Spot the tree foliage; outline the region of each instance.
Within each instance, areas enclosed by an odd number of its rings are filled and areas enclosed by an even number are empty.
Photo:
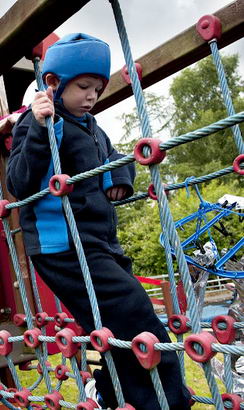
[[[174,112],[171,124],[171,136],[178,136],[203,127],[224,118],[228,115],[223,100],[219,84],[215,67],[210,56],[198,62],[193,68],[188,68],[184,70],[174,79],[170,88],[170,94],[174,102]],[[169,152],[169,161],[171,165],[171,172],[177,175],[181,179],[185,179],[189,174],[197,176],[206,174],[230,165],[238,154],[230,127],[225,130],[193,142],[176,147]],[[230,93],[237,113],[244,109],[244,100],[241,95],[244,90],[243,81],[238,73],[238,55],[232,55],[223,57],[223,63],[228,81]]]
[[[215,68],[209,56],[192,67],[185,69],[172,81],[169,100],[153,94],[145,93],[150,118],[153,125],[153,137],[161,137],[167,131],[172,138],[206,126],[228,116],[222,98]],[[119,239],[127,254],[131,257],[134,264],[134,273],[144,275],[159,275],[167,272],[164,250],[159,242],[159,238],[162,228],[160,224],[157,203],[149,198],[118,207],[119,225]],[[168,151],[167,160],[160,164],[160,172],[163,182],[180,182],[188,177],[203,175],[210,173],[232,164],[234,159],[238,154],[230,128],[194,142],[181,145]],[[233,174],[201,185],[201,190],[204,200],[214,203],[225,194],[243,195],[243,184],[240,177]],[[223,57],[223,62],[236,112],[244,111],[243,81],[238,73],[238,55]],[[188,199],[185,190],[179,190],[171,193],[169,203],[175,221],[196,211],[200,202],[192,188]],[[124,136],[117,147],[121,152],[132,153],[139,134],[139,120],[135,109],[129,114],[124,114],[120,117],[124,131]],[[225,218],[224,224],[229,235],[224,236],[213,228],[212,233],[219,249],[232,247],[243,235],[243,225],[236,214]],[[150,182],[150,173],[147,167],[136,164],[137,170],[137,178],[135,184],[135,192],[146,192]],[[191,234],[196,227],[196,220],[185,226],[184,231],[178,231],[182,241]],[[206,234],[202,241],[208,240]]]

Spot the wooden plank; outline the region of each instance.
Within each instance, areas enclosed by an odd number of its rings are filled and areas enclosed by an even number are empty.
[[[7,101],[6,93],[3,76],[0,76],[0,116],[4,116],[8,114],[9,114],[8,106]]]
[[[18,0],[7,12],[0,20],[1,33],[0,38],[0,75],[8,70],[30,50],[49,34],[90,1],[91,0],[74,0],[70,1],[62,0]]]
[[[207,43],[198,34],[194,25],[137,60],[135,61],[140,63],[143,69],[142,88],[144,89],[190,65],[210,54],[210,49]],[[244,0],[237,0],[214,13],[221,21],[222,25],[222,37],[218,44],[222,48],[243,37],[244,33]],[[120,71],[112,75],[108,86],[93,110],[93,114],[100,112],[132,95],[132,88],[123,81]]]

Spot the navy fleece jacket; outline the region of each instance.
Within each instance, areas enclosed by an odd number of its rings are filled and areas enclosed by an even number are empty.
[[[68,195],[83,245],[84,244],[101,248],[111,253],[119,254],[123,253],[116,236],[116,226],[117,220],[114,208],[104,192],[111,186],[126,185],[128,189],[128,196],[133,195],[134,164],[130,164],[76,183],[73,192]],[[8,164],[7,175],[7,185],[9,190],[17,199],[21,200],[47,187],[50,177],[54,174],[53,165],[49,144],[47,128],[39,125],[32,114],[30,109],[21,116],[13,130],[13,145]],[[86,114],[86,126],[82,125],[74,119],[59,105],[56,109],[55,126],[55,133],[59,149],[62,173],[72,176],[92,169],[122,157],[112,146],[110,141],[104,132],[97,124],[92,115]],[[70,249],[72,241],[62,206],[61,198],[49,194],[43,198],[20,208],[20,224],[22,228],[27,254],[32,255],[42,253],[57,253]]]

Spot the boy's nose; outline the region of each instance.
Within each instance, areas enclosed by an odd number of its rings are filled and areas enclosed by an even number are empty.
[[[95,89],[91,89],[87,94],[87,98],[90,99],[95,99],[97,95],[96,90]]]

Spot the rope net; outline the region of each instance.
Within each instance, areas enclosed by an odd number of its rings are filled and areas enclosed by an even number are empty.
[[[159,164],[163,159],[167,150],[212,134],[231,126],[239,155],[234,165],[211,174],[189,180],[187,185],[193,185],[234,172],[243,174],[244,146],[238,124],[244,121],[244,111],[236,114],[232,105],[217,45],[217,39],[211,39],[210,46],[229,116],[222,120],[201,129],[172,139],[166,143],[153,139],[151,127],[141,86],[133,60],[120,7],[118,0],[110,0],[132,85],[141,124],[142,136],[147,136],[139,141],[133,153],[121,159],[72,177],[62,175],[58,149],[51,119],[46,119],[55,173],[52,185],[45,189],[21,201],[9,203],[4,197],[1,187],[0,194],[0,213],[18,283],[25,314],[15,314],[15,325],[26,328],[21,336],[13,336],[8,330],[0,330],[0,355],[5,358],[16,387],[11,389],[2,383],[0,387],[0,400],[9,409],[22,408],[34,409],[43,408],[58,409],[62,407],[77,409],[96,409],[96,403],[86,396],[85,385],[92,377],[87,366],[87,346],[91,344],[94,350],[104,355],[113,385],[119,409],[134,409],[131,405],[125,401],[111,352],[114,346],[123,349],[131,349],[143,367],[148,369],[161,408],[165,410],[170,409],[157,370],[161,352],[168,351],[176,351],[179,357],[183,379],[185,375],[184,359],[186,354],[201,366],[211,394],[211,398],[198,396],[191,388],[192,405],[196,402],[213,405],[217,409],[244,409],[244,403],[239,395],[234,393],[235,381],[231,366],[231,360],[234,355],[243,356],[244,346],[234,343],[238,332],[243,332],[244,322],[234,320],[229,316],[217,316],[211,324],[202,322],[197,305],[196,295],[193,288],[187,260],[172,217],[159,171]],[[96,296],[91,277],[67,194],[71,185],[80,181],[136,161],[149,166],[154,192],[158,203],[160,220],[167,263],[174,313],[165,323],[175,335],[177,341],[170,343],[160,343],[155,336],[146,332],[135,337],[132,341],[116,339],[110,330],[103,327]],[[29,304],[24,281],[13,238],[16,232],[11,231],[8,219],[11,210],[24,206],[38,200],[51,192],[57,194],[62,197],[63,208],[68,221],[86,286],[94,318],[95,329],[89,336],[63,310],[59,300],[55,295],[56,315],[49,316],[43,309],[38,289],[34,268],[29,260],[34,297],[37,312],[34,316]],[[36,380],[31,386],[23,387],[20,372],[16,370],[12,355],[14,344],[24,343],[33,352],[39,364],[26,363],[20,366],[21,371],[37,370]],[[188,317],[181,313],[177,293],[172,253],[177,261],[185,294],[187,295]],[[213,358],[218,352],[224,355],[224,381],[226,393],[221,395],[214,374]],[[73,380],[79,396],[77,402],[66,401],[60,391],[68,380]],[[49,344],[55,344],[61,354],[60,363],[54,368],[48,361]],[[35,57],[34,65],[39,91],[44,89],[38,61]],[[46,326],[50,323],[55,323],[57,332],[55,336],[47,336]],[[146,198],[149,194],[145,193],[114,204],[120,204]],[[46,394],[42,396],[34,394],[41,382],[45,382]],[[186,187],[185,183],[169,185],[166,190],[172,190]],[[212,327],[213,332],[209,333],[204,329]],[[80,351],[80,361],[75,357]],[[242,241],[238,249],[244,245]]]

